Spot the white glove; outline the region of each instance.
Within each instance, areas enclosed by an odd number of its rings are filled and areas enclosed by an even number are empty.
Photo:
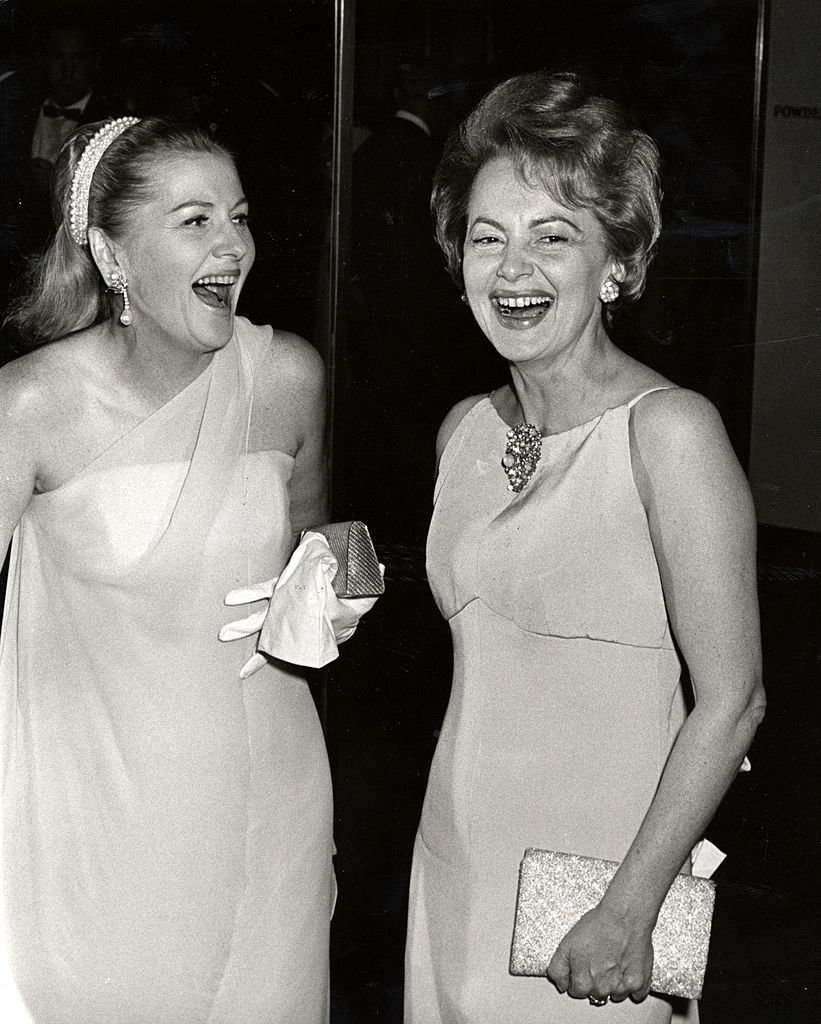
[[[227,605],[235,605],[267,600],[267,606],[243,619],[228,624],[220,630],[219,640],[227,641],[260,633],[256,652],[242,668],[239,678],[246,679],[265,663],[265,654],[296,664],[319,668],[338,657],[338,644],[348,640],[354,633],[362,616],[374,606],[377,597],[338,598],[331,585],[339,567],[325,537],[307,530],[279,577],[229,593],[224,600]]]
[[[221,628],[218,635],[219,640],[225,642],[244,638],[259,632],[269,610],[271,598],[279,577],[274,577],[269,580],[244,589],[237,589],[228,593],[224,600],[226,605],[231,606],[248,604],[266,599],[265,607],[252,613],[245,618],[228,623]],[[240,679],[246,679],[264,665],[267,660],[264,655],[256,651],[240,670]]]

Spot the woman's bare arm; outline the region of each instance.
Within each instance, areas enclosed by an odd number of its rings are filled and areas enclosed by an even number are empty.
[[[317,350],[303,339],[293,334],[276,332],[268,352],[255,369],[255,447],[280,449],[293,455],[295,461],[289,485],[291,527],[296,539],[304,528],[327,521],[328,482],[325,443],[326,396],[324,364]]]
[[[39,446],[42,442],[40,429],[42,397],[22,362],[16,360],[0,370],[0,558],[4,558],[13,532],[34,492],[36,484]]]
[[[649,396],[634,408],[631,435],[634,476],[646,509],[671,624],[694,686],[696,702],[673,746],[655,796],[636,837],[601,904],[565,937],[565,948],[550,970],[558,986],[574,994],[641,998],[648,992],[652,963],[649,939],[666,892],[707,826],[735,776],[764,713],[755,560],[756,521],[749,488],[715,409],[702,396],[678,389]]]

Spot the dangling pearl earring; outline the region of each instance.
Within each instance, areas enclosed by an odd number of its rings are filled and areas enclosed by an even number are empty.
[[[606,304],[612,303],[618,298],[620,291],[618,283],[611,278],[608,278],[601,287],[599,295],[600,300]]]
[[[124,326],[129,326],[132,322],[128,292],[128,282],[124,275],[117,271],[114,271],[109,274],[110,290],[122,296],[123,300],[123,309],[119,317],[119,322]]]

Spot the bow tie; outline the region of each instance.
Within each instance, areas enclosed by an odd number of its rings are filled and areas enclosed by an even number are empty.
[[[71,108],[63,108],[49,104],[43,104],[43,113],[45,117],[50,118],[60,117],[76,121],[81,119],[83,112],[80,108],[73,107]]]

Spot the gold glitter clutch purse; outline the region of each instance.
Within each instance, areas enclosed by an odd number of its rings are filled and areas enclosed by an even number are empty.
[[[310,531],[324,536],[338,564],[338,569],[333,581],[334,593],[339,597],[351,598],[380,596],[384,593],[385,587],[377,556],[366,523],[359,521],[346,521],[310,527]]]
[[[511,975],[546,976],[549,963],[562,938],[583,915],[598,904],[618,867],[616,862],[531,848],[526,850],[521,864],[518,897],[510,963]],[[705,973],[715,895],[715,883],[707,879],[686,875],[677,875],[662,906],[652,938],[654,954],[651,990],[658,993],[689,998],[700,998]]]

